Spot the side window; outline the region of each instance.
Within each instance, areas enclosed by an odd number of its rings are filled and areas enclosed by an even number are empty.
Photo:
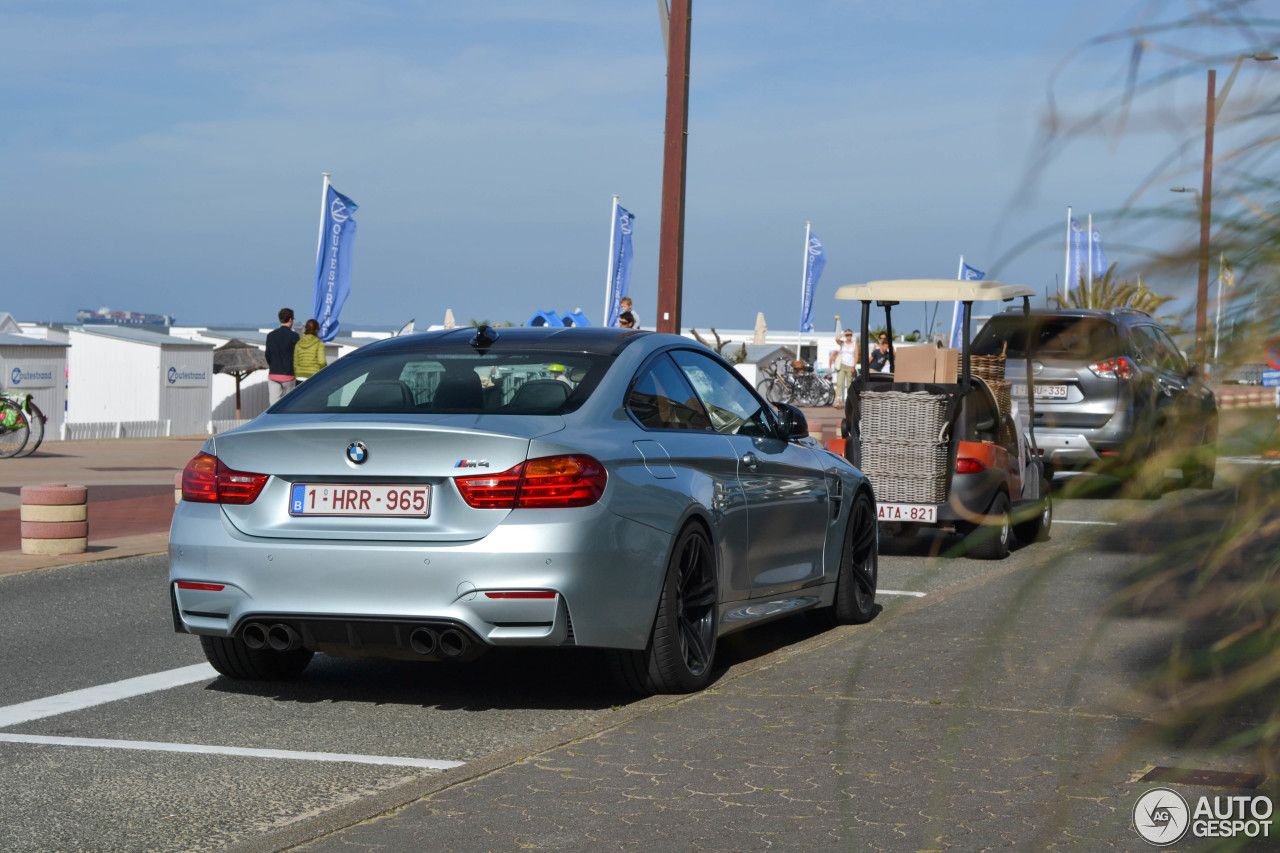
[[[690,351],[678,350],[671,354],[705,406],[711,426],[719,433],[758,436],[774,436],[772,421],[763,404],[736,373],[710,358]]]
[[[1175,372],[1182,370],[1181,358],[1173,344],[1154,327],[1140,326],[1133,329],[1132,333],[1135,344],[1146,366]]]
[[[711,430],[711,424],[697,396],[675,364],[665,355],[660,355],[645,368],[637,378],[627,399],[627,408],[643,426],[653,429],[676,429]]]
[[[1148,331],[1150,332],[1160,347],[1165,361],[1165,366],[1172,371],[1181,372],[1187,368],[1180,351],[1164,329],[1160,327],[1151,327]]]

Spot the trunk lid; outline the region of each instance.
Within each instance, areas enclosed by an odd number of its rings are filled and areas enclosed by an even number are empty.
[[[214,454],[233,470],[271,475],[254,504],[221,506],[227,519],[236,529],[250,537],[441,542],[475,541],[489,534],[510,512],[505,509],[474,509],[464,502],[452,481],[457,476],[503,473],[526,459],[532,439],[564,429],[559,416],[457,415],[381,415],[373,416],[338,415],[325,417],[277,415],[213,439]],[[430,510],[427,516],[290,515],[294,485],[323,484],[357,489],[377,484],[429,489]],[[358,464],[348,458],[348,447],[357,442],[363,445],[364,462]]]

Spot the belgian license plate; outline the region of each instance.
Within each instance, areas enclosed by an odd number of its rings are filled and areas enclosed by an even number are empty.
[[[428,517],[430,510],[430,485],[360,484],[312,484],[294,483],[291,488],[288,513],[295,516],[393,516]]]
[[[1068,387],[1063,384],[1035,384],[1034,389],[1036,399],[1055,400],[1066,400],[1068,395]],[[1016,384],[1011,387],[1011,392],[1014,397],[1026,397],[1026,384]]]
[[[918,505],[891,503],[879,503],[878,508],[878,520],[882,522],[904,522],[937,523],[937,505]]]

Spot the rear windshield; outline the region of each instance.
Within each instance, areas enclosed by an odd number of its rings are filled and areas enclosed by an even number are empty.
[[[433,413],[472,414],[562,414],[578,408],[599,382],[613,360],[611,356],[578,352],[557,352],[545,350],[480,352],[453,348],[436,350],[354,353],[337,361],[297,387],[272,408],[271,413],[306,414]]]
[[[1091,361],[1114,356],[1122,351],[1121,341],[1113,324],[1097,317],[1051,316],[1032,316],[1030,320],[1035,354],[1045,358],[1078,359]],[[1027,319],[1022,314],[996,315],[989,319],[972,343],[971,351],[977,355],[999,355],[1003,353],[1012,358],[1025,358],[1027,348]]]

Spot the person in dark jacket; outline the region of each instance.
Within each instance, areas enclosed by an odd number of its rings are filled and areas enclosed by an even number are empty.
[[[269,403],[273,404],[296,386],[293,360],[295,347],[299,339],[298,334],[293,331],[294,313],[291,309],[286,307],[277,312],[281,326],[269,333],[266,339],[266,356],[268,363],[268,391]]]

